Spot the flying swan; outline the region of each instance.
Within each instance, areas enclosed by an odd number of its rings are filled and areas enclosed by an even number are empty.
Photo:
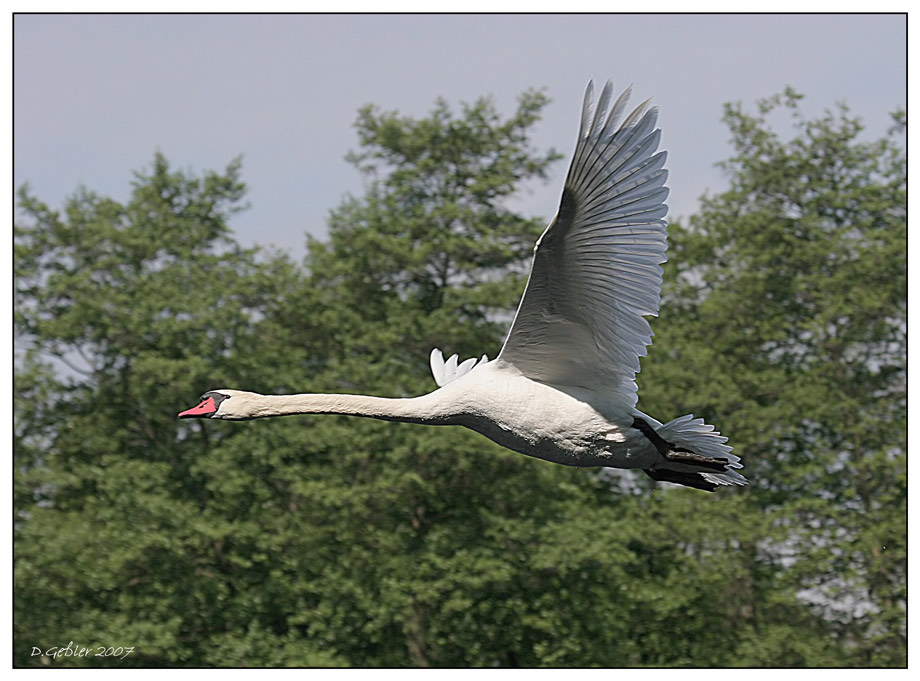
[[[197,406],[177,414],[179,418],[249,419],[298,414],[342,414],[421,424],[465,426],[516,452],[564,465],[590,467],[640,468],[654,479],[710,491],[721,485],[744,485],[748,481],[735,470],[743,467],[724,436],[700,419],[687,414],[664,424],[637,410],[636,376],[653,334],[644,315],[657,315],[666,245],[666,151],[657,152],[661,130],[655,129],[657,109],[641,104],[619,124],[631,90],[624,91],[607,114],[613,88],[608,81],[595,108],[593,83],[588,83],[575,152],[555,218],[536,243],[530,277],[504,345],[494,360],[472,358],[458,364],[456,354],[445,361],[439,349],[431,351],[430,364],[438,389],[415,398],[388,398],[342,394],[266,395],[222,388],[205,393]]]

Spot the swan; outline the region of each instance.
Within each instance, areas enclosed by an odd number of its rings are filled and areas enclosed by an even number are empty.
[[[587,85],[576,147],[556,216],[536,242],[530,275],[508,334],[496,358],[471,358],[459,364],[457,354],[445,361],[439,348],[431,351],[430,364],[438,389],[418,397],[390,398],[344,394],[265,395],[232,389],[216,389],[202,394],[199,405],[179,413],[177,417],[240,420],[299,414],[341,414],[420,424],[465,426],[516,452],[568,466],[642,469],[656,481],[674,483],[712,492],[717,486],[748,484],[736,470],[743,467],[724,436],[702,420],[687,414],[664,424],[636,409],[638,397],[635,377],[652,335],[646,315],[657,316],[666,246],[666,152],[658,150],[657,108],[642,103],[619,124],[632,88],[627,88],[609,108],[613,88],[608,80],[595,107],[593,82]]]

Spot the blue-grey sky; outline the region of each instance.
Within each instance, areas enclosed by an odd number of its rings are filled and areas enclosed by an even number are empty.
[[[240,154],[251,208],[231,223],[242,244],[274,244],[299,257],[304,253],[304,232],[323,236],[328,213],[346,193],[361,194],[361,177],[342,157],[358,144],[353,124],[358,108],[368,102],[412,116],[426,115],[439,95],[455,105],[491,93],[503,114],[513,111],[518,94],[529,87],[544,88],[552,99],[534,133],[538,148],[554,147],[565,155],[548,183],[532,187],[514,204],[528,214],[550,219],[556,208],[563,176],[573,145],[586,81],[612,79],[617,89],[633,83],[635,103],[650,96],[659,108],[663,147],[669,151],[671,217],[689,216],[703,191],[724,189],[725,180],[714,164],[728,156],[727,131],[720,118],[725,101],[753,103],[790,85],[806,95],[805,111],[814,116],[844,100],[875,137],[886,130],[892,109],[906,106],[906,18],[902,15],[157,15],[17,15],[14,21],[14,184],[29,183],[36,195],[56,208],[80,184],[121,201],[128,198],[133,170],[147,167],[158,149],[177,167],[194,170],[220,169]]]

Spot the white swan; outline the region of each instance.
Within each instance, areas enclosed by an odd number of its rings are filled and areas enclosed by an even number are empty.
[[[531,274],[504,346],[494,361],[469,359],[458,365],[456,354],[445,362],[439,349],[431,352],[431,368],[439,388],[423,396],[396,399],[344,394],[265,395],[222,388],[205,393],[197,406],[178,414],[179,418],[212,418],[236,420],[296,414],[334,413],[424,424],[466,426],[517,452],[565,465],[644,469],[652,478],[711,491],[718,485],[743,485],[747,482],[737,471],[741,462],[714,427],[687,414],[664,425],[636,409],[637,391],[635,376],[652,334],[644,315],[658,315],[662,263],[666,260],[665,151],[656,153],[661,131],[654,129],[658,112],[641,104],[618,126],[630,93],[627,88],[607,114],[612,88],[608,81],[594,110],[592,83],[587,86],[577,144],[556,217],[536,243]]]

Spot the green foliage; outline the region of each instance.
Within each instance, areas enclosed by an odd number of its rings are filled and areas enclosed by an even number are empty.
[[[725,113],[736,154],[723,165],[732,181],[729,191],[706,200],[688,228],[672,224],[663,318],[655,327],[657,340],[641,375],[645,408],[665,413],[686,408],[705,414],[731,436],[755,485],[744,492],[752,513],[765,514],[770,521],[758,540],[764,552],[761,562],[774,568],[779,587],[815,603],[828,634],[845,646],[838,664],[903,665],[906,659],[906,186],[904,151],[890,138],[867,142],[860,139],[861,124],[844,108],[807,121],[798,108],[799,95],[788,89],[784,94],[760,102],[758,115],[745,114],[738,105],[727,105]],[[789,113],[795,137],[783,142],[766,120],[784,110]]]
[[[240,624],[222,606],[240,586],[232,583],[252,556],[224,555],[220,548],[230,535],[251,543],[259,528],[247,518],[253,499],[215,500],[221,486],[236,481],[242,490],[250,471],[237,475],[218,466],[233,439],[184,428],[175,420],[176,408],[208,386],[244,382],[257,360],[250,351],[260,343],[258,316],[269,314],[294,272],[283,260],[260,264],[231,240],[226,220],[238,210],[243,192],[238,163],[199,179],[172,171],[159,155],[149,172],[137,175],[131,199],[125,206],[82,189],[69,199],[61,216],[23,190],[19,195],[23,218],[16,227],[16,327],[25,350],[16,378],[16,596],[17,664],[28,664],[32,645],[46,649],[73,641],[82,646],[136,646],[136,651],[120,663],[130,665],[204,664],[215,638],[237,626],[252,637],[258,628],[248,615]],[[87,657],[56,663],[105,664],[107,659]]]
[[[463,107],[459,117],[440,99],[429,117],[417,121],[368,107],[361,110],[356,125],[363,150],[347,157],[366,177],[366,195],[347,199],[331,216],[328,243],[311,239],[308,260],[312,288],[322,292],[322,308],[333,310],[337,342],[330,352],[363,359],[367,371],[375,372],[381,390],[417,392],[429,386],[429,378],[404,387],[406,375],[423,375],[432,345],[471,356],[495,350],[522,290],[535,237],[543,227],[539,220],[526,219],[510,211],[504,203],[522,181],[544,177],[548,165],[560,156],[553,151],[540,155],[530,146],[529,131],[547,101],[544,95],[531,91],[521,95],[516,112],[503,121],[488,98]]]
[[[22,348],[16,366],[14,664],[26,666],[763,666],[897,665],[904,663],[903,158],[892,142],[858,142],[858,123],[845,116],[798,122],[798,137],[783,143],[765,124],[776,98],[756,117],[726,109],[738,152],[727,164],[733,188],[709,200],[687,229],[675,224],[662,320],[655,322],[656,343],[641,375],[643,408],[665,419],[693,410],[723,428],[744,456],[754,487],[712,495],[660,486],[634,476],[561,467],[508,452],[470,431],[325,416],[246,422],[178,422],[174,415],[206,388],[235,387],[265,392],[337,391],[406,396],[430,390],[427,356],[432,346],[467,356],[496,352],[520,292],[539,223],[510,212],[506,201],[523,180],[541,178],[557,154],[534,151],[529,134],[547,100],[529,91],[506,120],[484,99],[453,113],[443,101],[419,121],[366,108],[356,122],[361,149],[349,157],[366,178],[366,195],[346,200],[331,216],[328,241],[311,241],[305,269],[280,256],[238,248],[227,227],[245,195],[237,164],[200,178],[174,170],[158,155],[124,205],[80,189],[58,214],[23,189],[16,232],[16,332]],[[78,646],[135,646],[126,659],[30,655],[72,641]]]

